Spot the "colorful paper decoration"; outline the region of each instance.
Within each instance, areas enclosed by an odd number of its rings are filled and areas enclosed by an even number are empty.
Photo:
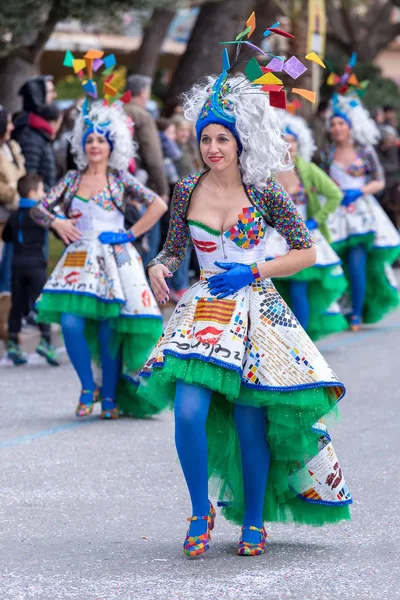
[[[273,26],[265,31],[264,30],[263,36],[266,37],[267,37],[272,34],[272,30],[276,28],[280,25],[280,22],[278,21],[274,23]]]
[[[271,91],[269,94],[269,98],[270,106],[273,107],[283,109],[285,110],[287,106],[286,93],[286,91],[282,90],[280,91]]]
[[[275,57],[265,66],[272,71],[276,72],[280,72],[284,69],[283,68],[284,61],[279,58]]]
[[[82,85],[82,87],[88,95],[94,98],[97,98],[97,86],[95,82],[91,79],[90,79]]]
[[[117,89],[115,88],[110,84],[106,82],[104,84],[103,90],[103,94],[108,95],[113,97],[117,95],[118,93]]]
[[[69,51],[67,51],[65,55],[65,56],[63,64],[65,67],[69,67],[72,68],[73,66],[74,58],[73,54]]]
[[[293,38],[295,38],[295,36],[289,33],[275,27],[270,27],[272,28],[268,28],[268,31],[275,33],[284,37]]]
[[[352,73],[349,78],[348,81],[349,84],[355,87],[359,87],[360,85],[359,81],[357,77],[354,73]]]
[[[113,70],[114,70],[114,66],[110,66],[110,67],[105,69],[102,73],[103,76],[110,76],[108,75],[112,74]]]
[[[259,84],[263,85],[270,84],[274,84],[283,85],[283,82],[277,77],[272,73],[268,73],[264,74],[260,77],[252,82],[254,84]]]
[[[93,59],[89,59],[85,58],[86,68],[89,77],[91,80],[93,73]]]
[[[228,70],[230,67],[230,62],[228,52],[226,48],[223,50],[222,59],[222,65],[223,71],[228,71]]]
[[[251,27],[246,27],[245,29],[236,36],[235,41],[239,41],[244,37],[246,36],[249,37],[251,31]]]
[[[104,64],[107,70],[111,68],[114,68],[116,64],[116,59],[113,53],[103,58],[104,62]]]
[[[293,88],[291,92],[299,95],[303,97],[312,103],[315,103],[316,97],[316,93],[302,88]]]
[[[267,85],[263,85],[261,89],[265,92],[279,92],[283,89],[283,85],[265,84]]]
[[[249,31],[248,37],[250,37],[254,31],[256,27],[256,22],[255,13],[254,10],[246,22],[246,28],[250,28],[250,33]]]
[[[305,57],[306,59],[316,63],[322,67],[325,68],[327,67],[325,65],[319,56],[314,52],[310,52],[312,53],[308,53]]]
[[[104,54],[104,51],[94,49],[90,49],[84,56],[84,58],[90,60],[94,60],[103,58]]]
[[[308,69],[293,55],[290,59],[285,62],[282,69],[294,79],[296,79],[304,73]]]
[[[74,59],[73,62],[73,69],[76,74],[78,74],[85,69],[86,65],[86,63],[84,59]]]
[[[263,72],[257,60],[253,57],[252,57],[250,61],[248,63],[245,68],[245,74],[251,83],[252,82],[263,75]]]
[[[129,103],[132,97],[131,91],[129,90],[123,94],[119,99],[123,104],[125,104]]]
[[[103,60],[99,59],[94,59],[93,62],[93,71],[96,72],[103,64]]]

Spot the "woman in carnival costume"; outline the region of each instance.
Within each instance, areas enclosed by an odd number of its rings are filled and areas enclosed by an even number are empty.
[[[130,122],[119,102],[109,105],[101,100],[90,104],[86,100],[74,126],[71,142],[78,170],[69,172],[32,210],[32,217],[45,228],[51,228],[67,243],[67,248],[44,287],[38,303],[38,317],[40,321],[60,323],[68,355],[78,375],[82,389],[76,412],[77,418],[90,415],[100,391],[102,402],[101,418],[116,419],[120,413],[141,416],[154,412],[154,407],[145,404],[137,395],[137,374],[160,335],[162,328],[161,314],[147,282],[140,257],[132,242],[151,228],[166,210],[164,201],[136,180],[127,170],[133,151]],[[142,202],[148,209],[129,231],[125,231],[124,222],[125,206],[130,199]],[[92,371],[92,358],[96,358],[102,366],[102,386],[98,391]]]
[[[192,239],[201,269],[201,279],[182,296],[160,340],[141,373],[143,379],[139,392],[159,409],[174,405],[176,446],[192,503],[192,513],[183,551],[187,556],[197,556],[209,549],[210,530],[214,528],[215,510],[209,499],[208,478],[214,479],[216,494],[227,518],[243,526],[238,551],[239,556],[264,554],[267,536],[263,521],[293,521],[317,525],[349,519],[351,498],[325,426],[320,419],[334,409],[345,390],[274,287],[270,278],[290,275],[313,264],[316,254],[310,235],[289,196],[270,174],[286,167],[288,147],[282,138],[278,116],[270,106],[267,95],[242,75],[231,76],[228,58],[224,52],[224,69],[219,77],[208,77],[208,82],[196,85],[185,95],[185,116],[196,123],[197,138],[207,171],[179,180],[174,192],[169,232],[163,251],[149,264],[149,277],[157,300],[166,302],[169,292],[166,281],[181,263]],[[266,232],[268,225],[277,229],[291,247],[285,256],[266,262]]]
[[[317,257],[316,264],[286,278],[273,281],[278,290],[288,302],[301,325],[313,339],[346,329],[347,323],[340,310],[338,302],[347,286],[340,259],[330,245],[330,237],[327,221],[330,214],[334,212],[339,205],[343,195],[337,186],[318,166],[310,161],[315,149],[312,133],[305,120],[283,111],[281,118],[285,139],[289,145],[289,150],[294,169],[276,174],[276,178],[289,194],[302,218],[310,231],[316,247]],[[284,238],[274,229],[268,236],[267,245],[267,260],[286,254],[290,249]]]
[[[362,323],[376,323],[390,310],[398,306],[399,298],[396,282],[391,266],[400,254],[400,236],[374,196],[384,188],[384,174],[376,153],[372,146],[377,143],[380,135],[376,125],[362,105],[356,93],[351,88],[352,81],[358,86],[355,76],[349,76],[350,71],[349,65],[340,81],[339,94],[335,93],[330,105],[329,130],[333,142],[327,161],[327,170],[330,176],[342,190],[344,195],[341,205],[330,218],[328,224],[332,237],[333,247],[342,259],[349,279],[351,296],[350,323],[352,331],[358,331]],[[354,66],[354,58],[348,64]]]

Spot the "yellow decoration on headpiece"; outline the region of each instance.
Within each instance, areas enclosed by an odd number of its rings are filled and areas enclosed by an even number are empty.
[[[248,37],[250,37],[254,31],[256,27],[256,20],[255,13],[254,10],[246,22],[246,28],[250,28],[250,32],[248,33]]]
[[[75,73],[78,73],[85,69],[86,65],[86,63],[84,59],[74,59],[73,64],[73,69]]]
[[[327,84],[332,86],[335,85],[335,81],[336,77],[335,73],[331,72],[333,73],[330,73],[327,79]]]
[[[298,94],[299,95],[303,97],[312,103],[315,103],[316,97],[316,93],[302,88],[292,88],[292,93]]]
[[[311,52],[305,56],[306,59],[316,63],[324,68],[326,68],[325,64],[323,62],[319,56],[314,52]]]
[[[252,82],[252,84],[256,84],[267,85],[271,84],[278,85],[283,85],[283,84],[282,80],[281,80],[272,73],[269,72],[264,74],[260,77]]]

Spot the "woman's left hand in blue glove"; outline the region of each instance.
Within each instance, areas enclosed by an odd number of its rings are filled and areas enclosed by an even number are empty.
[[[103,232],[99,235],[99,239],[102,244],[111,244],[109,245],[124,244],[129,242],[133,242],[137,239],[130,229],[129,231],[125,232]]]
[[[306,221],[305,222],[305,223],[307,227],[310,231],[315,229],[318,228],[318,224],[315,220],[311,218]]]
[[[361,189],[353,189],[349,190],[343,190],[344,196],[341,203],[344,206],[348,206],[351,204],[363,195],[363,193]]]
[[[251,266],[238,263],[227,263],[215,262],[215,265],[220,268],[226,270],[226,272],[211,276],[208,280],[209,289],[211,294],[219,299],[225,298],[229,295],[234,293],[247,285],[255,282],[255,278],[252,271]]]

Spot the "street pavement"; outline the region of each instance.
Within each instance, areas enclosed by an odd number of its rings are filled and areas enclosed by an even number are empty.
[[[342,404],[342,418],[331,430],[335,447],[354,498],[353,522],[325,528],[314,528],[272,524],[267,526],[270,536],[266,555],[255,558],[237,557],[234,551],[240,530],[218,517],[210,551],[201,559],[185,559],[182,549],[190,507],[174,446],[172,417],[169,413],[147,420],[121,419],[115,422],[102,422],[97,414],[80,422],[73,415],[80,387],[65,354],[58,369],[40,363],[19,367],[0,366],[0,448],[1,470],[0,503],[0,600],[199,600],[236,600],[277,599],[316,600],[352,598],[400,599],[399,546],[400,527],[399,518],[399,374],[400,310],[376,326],[367,327],[358,334],[347,333],[325,339],[318,344],[335,372],[348,388]]]

